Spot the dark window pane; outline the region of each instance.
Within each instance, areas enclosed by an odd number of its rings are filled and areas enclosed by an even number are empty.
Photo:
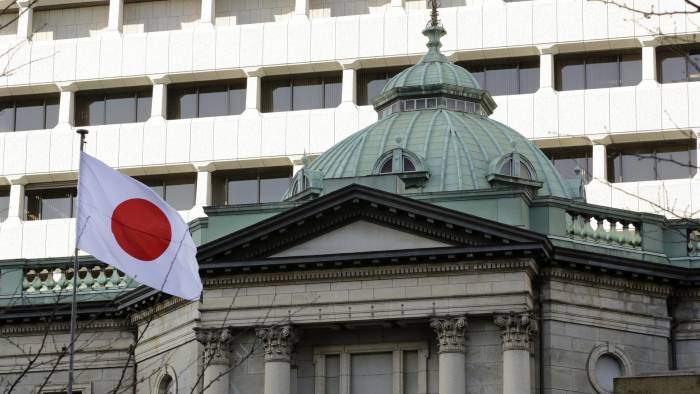
[[[149,119],[151,114],[152,99],[150,93],[140,92],[137,99],[137,122],[143,122]]]
[[[363,354],[352,354],[350,358],[350,370],[351,374],[350,381],[350,394],[384,394],[392,392],[393,367],[393,357],[391,352],[385,353]]]
[[[0,104],[0,132],[7,132],[14,131],[14,102],[4,102]]]
[[[136,95],[132,92],[124,92],[126,93],[111,94],[106,97],[106,103],[105,124],[131,123],[136,121]]]
[[[288,111],[292,110],[291,91],[291,84],[289,80],[281,80],[279,81],[272,81],[269,83],[267,91],[264,88],[263,93],[268,97],[269,103],[265,112],[275,112]]]
[[[561,59],[557,64],[556,76],[557,78],[557,90],[561,91],[585,89],[584,78],[584,67],[582,59]]]
[[[490,65],[492,66],[487,66],[485,74],[485,89],[489,91],[492,95],[508,95],[517,94],[519,89],[518,78],[518,71],[515,65]]]
[[[104,124],[105,114],[105,104],[103,96],[92,96],[90,97],[86,97],[86,101],[85,106],[81,112],[83,114],[82,119],[81,125],[99,125]]]
[[[540,70],[538,64],[522,64],[520,70],[520,87],[519,94],[527,94],[536,92],[539,88],[540,82]]]
[[[168,119],[180,119],[197,118],[197,90],[193,86],[192,88],[187,88],[175,89],[169,92],[170,96],[168,99]]]
[[[228,193],[228,205],[249,204],[258,202],[258,179],[249,179],[247,180],[239,180],[229,181],[227,195]]]
[[[73,211],[73,202],[75,194],[75,188],[36,190],[28,191],[26,195],[27,211],[27,220],[45,220],[63,218],[68,218],[72,217]]]
[[[419,359],[417,351],[403,351],[403,394],[418,394]]]
[[[227,100],[228,92],[226,86],[207,86],[199,88],[199,117],[221,116],[228,115],[228,104]]]
[[[686,61],[683,54],[670,52],[663,52],[658,54],[659,58],[658,62],[659,64],[659,81],[662,83],[683,82],[687,80],[686,65]]]
[[[690,168],[691,164],[690,157],[691,153],[688,146],[668,146],[664,147],[656,148],[656,155],[658,170],[658,179],[662,180],[667,179],[679,179],[688,178],[690,175]]]
[[[610,57],[591,57],[586,60],[586,88],[589,89],[617,87],[620,79],[618,65],[616,56],[612,56]]]
[[[483,89],[485,88],[484,71],[484,67],[482,66],[466,66],[465,68],[469,71],[479,84],[479,86]]]
[[[260,202],[263,203],[272,202],[276,202],[281,201],[281,199],[288,187],[290,179],[287,177],[281,178],[260,179]]]
[[[700,80],[700,53],[697,51],[691,51],[687,59],[688,67],[688,81],[696,81]]]
[[[9,204],[9,196],[10,192],[9,188],[0,188],[0,222],[4,221],[8,216]]]
[[[179,178],[166,179],[165,184],[165,199],[167,203],[177,210],[189,210],[195,205],[195,182],[194,177],[177,177]]]
[[[416,171],[415,165],[414,164],[411,160],[404,156],[403,159],[403,171],[406,172]]]
[[[340,355],[325,355],[325,390],[324,394],[340,394]]]
[[[391,158],[390,158],[385,161],[380,169],[380,174],[382,174],[391,173],[393,170],[393,166],[392,168],[393,163]]]
[[[241,87],[231,87],[229,91],[229,115],[236,115],[240,114],[244,111],[245,107],[246,95],[246,90],[245,86]]]
[[[144,184],[153,190],[159,197],[164,198],[164,190],[163,179],[159,177],[137,177],[136,179],[140,182]]]
[[[367,76],[367,79],[364,84],[362,84],[358,93],[358,105],[370,105],[375,97],[380,93],[387,81],[387,79],[382,75],[375,75],[371,76]]]
[[[303,110],[323,108],[323,96],[322,82],[320,78],[308,78],[304,79],[295,79],[293,89],[293,106],[292,110]]]
[[[341,101],[342,89],[342,84],[340,80],[336,78],[326,78],[324,85],[324,108],[334,108],[338,106]]]
[[[53,99],[47,99],[46,102],[45,127],[47,130],[56,126],[58,122],[59,102],[58,97]]]
[[[648,149],[637,149],[622,152],[621,157],[621,176],[622,182],[629,182],[653,180],[657,179],[654,156]],[[616,173],[616,179],[618,178]]]
[[[16,113],[15,111],[15,131],[33,130],[44,129],[44,99],[38,99],[36,100],[25,100],[17,102]]]
[[[620,86],[635,86],[641,81],[642,75],[642,71],[641,54],[626,54],[621,56],[620,67]]]

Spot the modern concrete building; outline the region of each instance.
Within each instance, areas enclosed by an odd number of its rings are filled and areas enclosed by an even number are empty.
[[[190,222],[205,288],[200,302],[184,302],[138,285],[107,264],[84,256],[79,278],[78,390],[83,394],[113,391],[295,394],[328,393],[611,393],[614,377],[700,367],[698,268],[700,228],[694,220],[697,154],[698,49],[693,44],[700,13],[645,17],[598,1],[443,2],[439,24],[433,23],[419,36],[430,16],[422,1],[355,2],[257,1],[182,1],[75,3],[41,1],[19,4],[18,18],[3,30],[7,62],[0,127],[3,220],[0,236],[0,388],[23,393],[62,393],[66,382],[67,293],[73,273],[68,268],[75,237],[73,213],[78,152],[76,128],[89,128],[87,152],[154,188]],[[685,2],[641,3],[643,7],[685,9]]]

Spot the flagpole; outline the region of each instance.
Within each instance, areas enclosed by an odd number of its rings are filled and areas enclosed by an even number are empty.
[[[76,240],[76,246],[74,250],[74,259],[72,283],[71,315],[70,328],[70,338],[69,361],[69,371],[67,391],[68,394],[73,394],[74,372],[74,350],[75,334],[77,322],[77,282],[79,267],[79,263],[77,243],[77,238]],[[79,129],[75,132],[80,135],[80,152],[83,152],[86,141],[85,140],[88,130],[84,129]],[[78,230],[76,227],[76,238],[78,235]]]

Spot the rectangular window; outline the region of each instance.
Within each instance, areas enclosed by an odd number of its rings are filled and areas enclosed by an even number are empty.
[[[406,68],[407,67],[391,67],[393,68],[370,69],[360,69],[357,73],[357,105],[371,105],[373,100],[381,91],[384,87],[387,81]]]
[[[262,85],[262,112],[275,112],[329,108],[337,107],[341,101],[342,78],[339,72],[312,74],[278,77],[263,78]]]
[[[689,178],[694,176],[697,170],[697,159],[696,140],[687,140],[672,143],[654,144],[634,144],[612,145],[607,148],[608,164],[608,181],[613,182],[627,182]]]
[[[586,175],[586,179],[590,181],[592,178],[592,149],[589,145],[585,147],[572,147],[566,148],[544,149],[543,150],[561,176],[567,179],[577,179],[576,168],[580,168]]]
[[[181,119],[235,115],[241,114],[245,110],[246,80],[233,80],[231,81],[218,81],[213,83],[199,84],[186,84],[168,86],[168,119]]]
[[[53,94],[51,95],[8,98],[0,99],[0,132],[7,132],[32,130],[51,129],[57,124],[58,118],[59,94]]]
[[[419,379],[418,374],[418,351],[405,351],[403,354],[403,394],[418,394],[418,383]]]
[[[662,46],[657,48],[657,78],[659,83],[689,82],[700,80],[700,46],[696,45],[671,45],[669,46]]]
[[[76,113],[75,120],[77,126],[88,126],[125,123],[144,122],[150,117],[151,109],[151,101],[152,89],[149,87],[137,87],[139,88],[120,89],[103,92],[91,91],[80,92],[76,93]]]
[[[606,88],[637,85],[641,80],[641,48],[623,51],[564,54],[555,56],[555,67],[556,91]]]
[[[340,355],[325,355],[325,394],[340,394]]]
[[[218,171],[213,174],[213,200],[215,205],[229,205],[252,204],[274,202],[280,201],[288,187],[291,177],[291,167],[272,167],[270,168],[228,171]]]
[[[149,187],[172,207],[177,210],[189,210],[195,205],[196,183],[196,175],[192,174],[175,174],[173,175],[161,176],[159,175],[140,177],[135,178]]]
[[[492,96],[524,94],[533,93],[539,89],[539,59],[535,57],[530,58],[506,59],[497,59],[481,61],[477,61],[461,62],[457,64],[467,69],[476,79],[479,83],[482,89],[488,90]]]
[[[10,187],[0,187],[0,222],[4,221],[8,216],[9,209],[9,205]]]
[[[393,359],[391,351],[381,353],[351,354],[350,389],[350,394],[384,394],[393,392],[393,381],[392,377],[393,373]]]
[[[25,220],[45,220],[67,218],[75,217],[77,187],[71,187],[47,188],[25,190]]]

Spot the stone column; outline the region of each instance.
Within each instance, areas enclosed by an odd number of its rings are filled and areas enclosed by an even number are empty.
[[[245,112],[260,112],[261,104],[261,79],[264,75],[264,69],[259,68],[245,70],[247,75],[246,88],[246,101]]]
[[[295,344],[298,340],[298,336],[295,329],[290,325],[280,325],[262,328],[258,330],[257,334],[263,344],[265,355],[265,363],[264,394],[290,394],[291,376],[291,355]]]
[[[592,150],[592,159],[591,168],[593,179],[601,182],[607,181],[607,154],[606,145],[602,144],[594,144]]]
[[[191,210],[189,220],[200,217],[206,217],[203,207],[212,205],[212,185],[211,181],[212,177],[212,171],[213,167],[212,164],[207,162],[198,164],[195,165],[197,171],[195,205]]]
[[[167,75],[156,75],[150,77],[153,84],[151,116],[149,121],[164,121],[167,117],[167,85],[171,82]]]
[[[653,42],[645,42],[642,48],[642,81],[645,82],[647,81],[656,83],[657,79],[656,56],[656,48]]]
[[[66,84],[59,84],[58,86],[60,90],[59,109],[58,119],[56,128],[57,127],[71,128],[74,124],[75,100],[75,92],[78,86],[74,83],[68,83]]]
[[[215,25],[216,9],[215,4],[217,0],[201,0],[201,10],[200,23]]]
[[[501,330],[500,336],[503,348],[503,394],[531,394],[531,381],[530,356],[534,342],[537,326],[530,312],[511,312],[506,314],[496,314],[494,317],[494,322]]]
[[[294,17],[296,18],[300,17],[304,18],[308,18],[309,14],[309,1],[311,0],[295,0],[295,12]]]
[[[545,88],[554,89],[554,55],[551,53],[542,53],[540,56],[540,89]]]
[[[232,337],[230,328],[195,328],[196,340],[204,346],[203,369],[204,367],[203,380],[204,387],[209,387],[205,390],[205,394],[229,394],[230,358],[229,360],[231,341]]]
[[[122,32],[123,28],[123,16],[124,0],[109,0],[108,30],[114,32]]]
[[[20,40],[28,40],[32,38],[33,32],[33,9],[30,5],[32,0],[17,0],[16,3],[18,7],[18,12],[19,14],[17,22],[17,38]]]
[[[354,105],[356,101],[357,81],[357,71],[355,67],[355,62],[351,63],[343,64],[342,80],[341,101],[341,105],[346,103],[350,103]]]
[[[11,185],[10,190],[8,213],[7,218],[4,223],[12,223],[19,224],[24,218],[24,202],[25,186],[27,182],[26,178],[23,175],[18,177],[8,177]]]
[[[439,394],[464,394],[466,390],[466,336],[467,321],[465,316],[437,318],[431,319],[430,325],[437,334],[439,359]]]

